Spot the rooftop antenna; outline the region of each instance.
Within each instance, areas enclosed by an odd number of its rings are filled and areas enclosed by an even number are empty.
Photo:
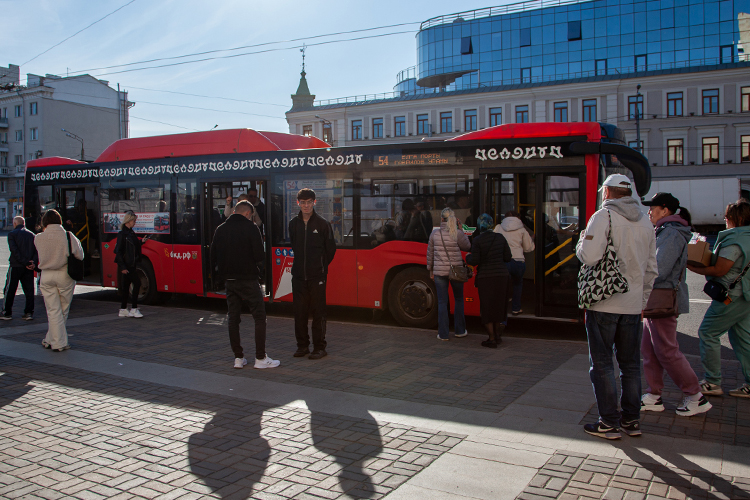
[[[303,48],[299,49],[302,54],[302,72],[306,71],[305,70],[305,58],[306,46],[307,45],[303,44]]]

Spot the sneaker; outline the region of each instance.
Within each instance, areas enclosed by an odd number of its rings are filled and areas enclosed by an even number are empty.
[[[295,357],[303,357],[309,354],[310,352],[309,348],[298,348],[293,355]]]
[[[43,340],[42,342],[42,346],[46,349],[51,349],[51,345],[47,342]]]
[[[120,309],[118,315],[118,317],[128,317],[129,312],[128,309]]]
[[[449,338],[444,338],[440,337],[439,333],[437,336],[438,341],[439,340],[444,341],[449,341]]]
[[[700,399],[696,401],[692,400],[690,396],[685,396],[683,399],[681,404],[677,407],[676,412],[677,415],[689,417],[695,415],[706,412],[712,408],[711,404],[704,395],[701,395]]]
[[[455,334],[454,336],[457,338],[462,338],[467,336],[468,334],[469,333],[465,332],[462,334]]]
[[[634,420],[630,422],[626,422],[621,419],[619,427],[621,431],[632,437],[636,437],[642,435],[639,422],[638,420]]]
[[[654,395],[650,393],[647,393],[642,396],[641,403],[641,411],[649,411],[660,412],[664,411],[664,407],[663,402],[661,396]]]
[[[21,319],[23,320],[30,321],[34,319],[33,314],[29,313],[27,313],[23,315]]]
[[[746,383],[734,390],[729,391],[730,396],[746,398],[750,398],[750,384]]]
[[[319,350],[313,350],[313,351],[308,357],[308,359],[315,360],[320,359],[326,356],[327,356],[327,352],[325,350],[321,349]]]
[[[241,369],[244,367],[243,366],[247,365],[247,361],[244,357],[242,358],[235,358],[234,367],[236,369]]]
[[[606,439],[612,440],[621,438],[620,432],[618,428],[609,426],[600,421],[595,424],[584,424],[584,431],[589,434]]]
[[[512,311],[511,314],[515,316],[521,314],[523,312],[522,309],[520,309],[516,311]]]
[[[12,319],[12,315],[10,314],[8,314],[3,311],[1,312],[0,313],[0,320],[10,320]]]
[[[264,359],[256,359],[254,365],[254,369],[259,369],[274,368],[280,366],[280,361],[271,359],[267,354]]]
[[[134,309],[131,309],[128,315],[128,317],[135,318],[141,318],[144,316],[143,315],[139,310],[138,308]]]
[[[713,384],[708,382],[704,379],[699,382],[701,391],[704,396],[718,396],[724,394],[722,389],[720,385]]]
[[[70,348],[70,345],[66,345],[64,346],[56,349],[52,349],[53,352],[60,352],[71,349]]]

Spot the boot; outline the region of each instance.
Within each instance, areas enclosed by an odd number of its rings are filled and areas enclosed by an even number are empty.
[[[485,347],[492,348],[497,348],[495,329],[495,325],[493,323],[489,323],[484,325],[487,331],[488,335],[488,339],[480,344]]]

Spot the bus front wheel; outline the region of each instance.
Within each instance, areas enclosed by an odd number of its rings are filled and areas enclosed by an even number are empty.
[[[423,268],[412,267],[401,271],[393,279],[389,286],[388,299],[389,310],[396,321],[403,326],[427,328],[433,328],[437,323],[438,304],[435,286],[433,281],[429,276],[429,272]]]

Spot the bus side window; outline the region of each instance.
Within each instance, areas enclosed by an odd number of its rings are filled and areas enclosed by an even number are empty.
[[[199,219],[200,221],[200,205],[199,201],[201,196],[198,191],[196,182],[178,182],[177,199],[175,211],[175,218],[176,228],[174,240],[174,244],[196,244],[200,242]]]

